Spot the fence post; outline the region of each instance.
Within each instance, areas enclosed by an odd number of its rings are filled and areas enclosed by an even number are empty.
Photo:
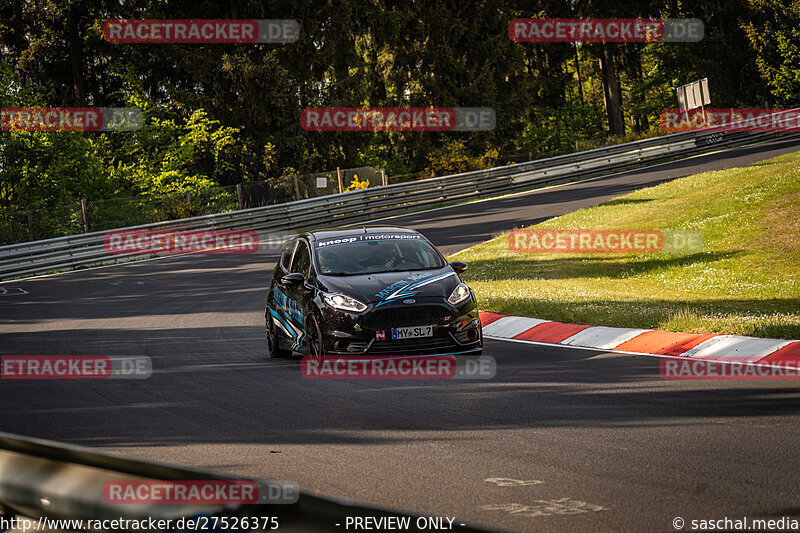
[[[243,207],[242,186],[240,182],[236,185],[237,197],[238,209],[243,209]]]
[[[339,167],[337,167],[338,187],[340,195],[343,191],[343,184],[342,180],[341,171]]]
[[[192,207],[192,198],[191,193],[192,192],[188,191],[186,193],[186,198],[188,206]]]
[[[297,200],[299,201],[301,199],[299,189],[298,179],[297,174],[294,174],[293,177],[295,191],[296,199]]]
[[[33,226],[33,214],[31,209],[27,209],[27,219],[29,236],[29,240],[33,241],[34,239]]]
[[[387,185],[387,180],[386,176],[385,171],[384,169],[381,169],[382,181],[382,185],[385,186]]]
[[[83,219],[84,228],[84,232],[87,233],[89,232],[88,211],[87,199],[81,199],[81,207]]]

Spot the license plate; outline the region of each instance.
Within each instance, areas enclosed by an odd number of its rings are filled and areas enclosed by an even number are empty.
[[[415,327],[410,327],[392,328],[392,340],[399,340],[411,338],[432,337],[433,335],[433,326],[419,326]]]

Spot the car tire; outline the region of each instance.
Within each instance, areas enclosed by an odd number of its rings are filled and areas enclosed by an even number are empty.
[[[308,336],[308,348],[309,356],[316,357],[322,357],[324,354],[324,346],[322,334],[317,320],[314,315],[310,315],[306,320],[306,333]]]
[[[273,323],[270,318],[266,318],[266,356],[268,359],[281,358],[285,358],[291,356],[291,351],[279,347],[279,339]]]

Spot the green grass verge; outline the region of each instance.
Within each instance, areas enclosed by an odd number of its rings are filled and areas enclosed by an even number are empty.
[[[684,254],[520,254],[508,250],[508,233],[452,257],[471,264],[463,277],[477,293],[481,310],[583,324],[650,328],[674,331],[735,334],[779,338],[800,339],[800,152],[747,166],[689,176],[637,192],[539,224],[534,228],[585,229],[661,229],[701,230],[704,242],[701,252]]]

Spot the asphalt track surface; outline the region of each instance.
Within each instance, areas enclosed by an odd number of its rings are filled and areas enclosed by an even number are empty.
[[[658,360],[592,351],[487,340],[485,351],[498,361],[495,379],[470,381],[412,380],[355,381],[303,379],[296,360],[264,361],[263,314],[265,287],[275,258],[261,255],[184,256],[0,284],[0,354],[151,356],[155,374],[146,380],[0,382],[0,431],[72,442],[147,458],[235,473],[244,476],[298,481],[302,489],[375,505],[439,516],[455,516],[458,522],[511,531],[673,531],[673,518],[706,519],[800,516],[800,385],[792,382],[664,381],[658,377]],[[422,230],[448,254],[489,238],[494,234],[595,204],[648,185],[702,171],[741,165],[800,149],[800,137],[739,148],[589,182],[486,201],[390,220]]]

